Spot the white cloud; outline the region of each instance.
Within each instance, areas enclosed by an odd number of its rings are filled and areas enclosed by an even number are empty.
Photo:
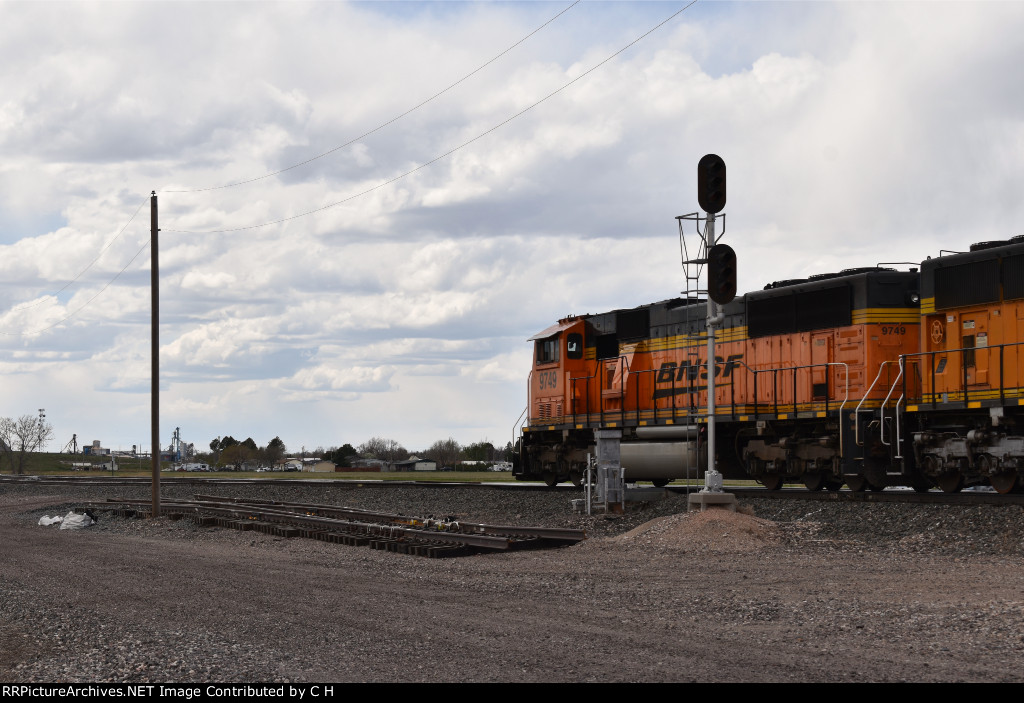
[[[674,216],[696,210],[695,164],[704,153],[717,152],[729,163],[728,237],[738,253],[742,289],[759,288],[769,281],[881,261],[916,261],[936,251],[1023,232],[1024,110],[1012,80],[1023,60],[1024,6],[1017,4],[699,3],[643,42],[517,120],[413,175],[317,214],[263,227],[218,234],[174,232],[233,229],[298,215],[376,187],[490,128],[585,71],[671,12],[663,3],[583,3],[517,49],[423,108],[348,147],[302,167],[233,188],[176,193],[261,177],[358,137],[435,93],[563,8],[553,4],[44,4],[0,4],[0,314],[0,365],[11,377],[1,415],[46,406],[60,437],[87,433],[112,444],[148,443],[149,252],[144,250],[112,286],[90,301],[142,248],[149,236],[148,193],[159,190],[164,420],[200,446],[225,433],[266,441],[278,434],[291,446],[358,442],[379,433],[418,447],[450,434],[464,442],[505,439],[524,402],[530,336],[566,313],[600,312],[676,296],[682,287]]]

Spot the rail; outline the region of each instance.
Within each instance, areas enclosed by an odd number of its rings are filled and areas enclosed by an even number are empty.
[[[285,537],[305,537],[423,556],[460,556],[478,550],[505,551],[510,549],[564,545],[579,542],[586,538],[584,530],[469,523],[450,518],[414,517],[337,506],[196,495],[194,500],[169,500],[166,505],[168,515],[189,515],[201,525],[216,525],[246,530],[257,529]],[[116,498],[100,504],[89,504],[92,508],[120,510],[113,505],[145,506],[145,500]],[[132,516],[143,514],[145,510],[132,510]]]

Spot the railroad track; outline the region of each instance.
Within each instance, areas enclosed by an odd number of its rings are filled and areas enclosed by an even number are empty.
[[[740,497],[819,501],[930,503],[960,505],[981,504],[1004,505],[1024,505],[1024,494],[999,494],[993,491],[978,491],[966,490],[960,493],[945,493],[938,490],[920,494],[908,489],[893,488],[883,491],[853,492],[845,489],[837,492],[820,491],[814,492],[796,488],[769,491],[761,487],[734,487],[726,486],[726,490]],[[557,491],[567,493],[581,493],[581,489],[568,485],[551,488],[541,484],[485,482],[456,482],[340,479],[243,479],[187,477],[161,477],[161,484],[171,486],[189,485],[198,486],[260,485],[301,486],[332,485],[356,489],[363,486],[383,487],[464,488],[486,490],[539,491]],[[54,476],[0,476],[0,483],[30,483],[105,486],[150,485],[151,479],[146,477]],[[676,494],[698,491],[698,486],[669,485],[666,490]]]
[[[434,558],[462,556],[482,552],[495,552],[563,546],[580,542],[586,538],[585,531],[574,529],[492,525],[459,521],[452,518],[414,517],[329,505],[197,495],[193,500],[169,500],[161,502],[161,513],[171,519],[189,518],[199,525],[258,531],[286,538],[303,537],[352,546],[368,546],[372,548]],[[105,502],[84,504],[78,510],[111,512],[122,517],[150,517],[149,501],[117,498]]]

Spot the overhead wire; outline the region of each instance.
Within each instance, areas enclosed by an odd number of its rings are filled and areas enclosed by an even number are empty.
[[[143,200],[124,226],[120,230],[100,251],[94,259],[74,277],[57,290],[49,293],[48,295],[53,296],[58,295],[76,282],[87,272],[120,237],[138,214],[149,198]],[[41,304],[47,300],[45,298],[39,301],[22,305],[11,309],[10,312],[17,312],[34,307]]]
[[[582,0],[575,0],[573,2],[534,30],[483,64],[445,88],[402,113],[350,140],[329,150],[305,160],[282,169],[253,178],[217,186],[202,188],[177,190],[165,189],[161,193],[193,193],[224,189],[251,183],[281,174],[308,164],[349,146],[373,134],[398,121],[426,105],[451,90],[496,61],[532,37],[578,4]]]
[[[149,247],[151,242],[148,238],[143,245],[121,270],[87,301],[61,319],[47,326],[28,332],[0,332],[0,335],[7,336],[34,336],[62,324],[76,315],[82,310],[87,307],[97,298],[101,295],[114,283],[145,249]]]
[[[294,215],[253,225],[213,230],[182,230],[167,228],[163,231],[187,234],[216,234],[250,230],[278,224],[308,216],[343,204],[385,187],[425,168],[449,156],[487,136],[558,94],[618,56],[676,17],[698,1],[692,0],[688,4],[606,58],[537,101],[473,138],[413,168],[383,182],[330,204]]]
[[[218,230],[196,231],[161,228],[168,232],[195,234],[213,234],[247,230],[273,225],[311,215],[340,205],[396,182],[445,158],[487,136],[558,94],[601,67],[644,39],[693,5],[698,0],[692,0],[684,6],[606,58],[545,96],[482,133],[416,167],[374,186],[336,202],[296,215],[255,225]],[[484,64],[451,85],[405,112],[348,142],[316,156],[286,168],[255,178],[215,187],[189,190],[165,190],[161,192],[172,193],[202,192],[227,188],[264,179],[294,169],[331,154],[399,120],[445,93],[506,54],[548,25],[581,1],[576,0],[535,30]],[[54,328],[70,319],[87,307],[116,281],[150,244],[148,239],[129,261],[98,291],[83,304],[59,320],[45,327],[26,332],[0,332],[1,336],[33,336]],[[68,288],[90,269],[125,231],[141,210],[145,199],[118,233],[82,271],[55,293],[58,294]],[[15,312],[33,307],[45,301],[40,301],[10,310]]]
[[[349,146],[377,132],[407,116],[448,92],[507,54],[559,18],[583,0],[574,0],[551,18],[493,57],[456,81],[402,113],[341,145],[291,166],[250,179],[213,187],[179,190],[163,190],[164,193],[189,193],[204,192],[223,189],[254,182],[280,174],[308,164]],[[10,309],[11,314],[52,301],[51,296],[58,295],[76,282],[93,266],[128,227],[146,202],[144,199],[133,215],[115,237],[102,248],[96,258],[61,288],[36,302],[26,304]],[[32,333],[0,333],[7,335],[35,334],[50,328],[44,328]],[[105,289],[124,272],[123,268],[101,291]]]

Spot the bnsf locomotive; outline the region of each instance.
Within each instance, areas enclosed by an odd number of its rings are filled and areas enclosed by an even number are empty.
[[[859,491],[897,485],[956,492],[966,485],[989,484],[1002,493],[1018,490],[1024,470],[1024,236],[1005,241],[976,243],[969,252],[930,258],[909,272],[875,267],[776,282],[720,307],[724,320],[716,332],[715,383],[716,465],[725,478],[754,479],[771,489],[796,481],[811,490],[848,488]],[[529,379],[529,405],[514,472],[518,479],[582,483],[596,428],[622,429],[621,457],[627,481],[649,480],[660,486],[675,478],[700,477],[706,467],[707,365],[704,299],[675,299],[596,315],[569,316],[534,336],[534,364]]]

